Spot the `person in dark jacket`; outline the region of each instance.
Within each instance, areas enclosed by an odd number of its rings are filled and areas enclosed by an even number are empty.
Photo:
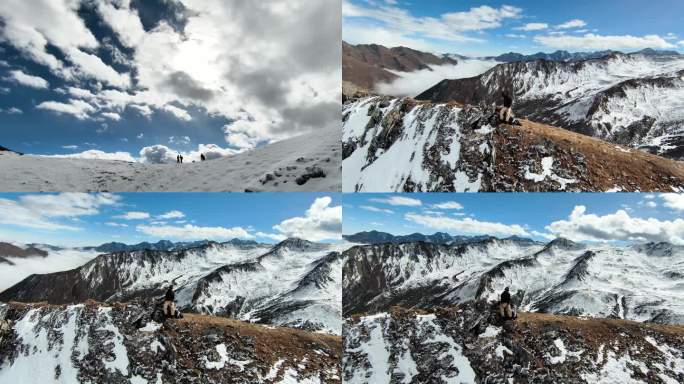
[[[174,317],[176,312],[175,301],[174,303],[175,298],[175,294],[173,290],[173,284],[171,284],[165,294],[163,306],[163,310],[164,314],[168,317]]]
[[[513,315],[511,305],[511,297],[509,291],[509,287],[506,287],[500,296],[500,302],[499,306],[500,312],[501,317],[509,319],[513,318]]]
[[[512,98],[507,91],[503,91],[502,94],[503,102],[503,106],[500,110],[499,115],[500,120],[505,123],[509,123],[512,120],[513,116],[512,106],[513,102]]]
[[[205,161],[206,159],[205,155],[202,153],[201,156],[201,161]]]

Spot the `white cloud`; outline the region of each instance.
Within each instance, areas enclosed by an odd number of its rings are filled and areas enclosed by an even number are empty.
[[[9,114],[23,114],[23,111],[20,109],[16,107],[9,107],[11,108],[4,109],[0,109],[0,112],[3,112]]]
[[[154,146],[143,147],[140,152],[141,161],[145,163],[158,164],[167,163],[171,163],[176,161],[176,157],[179,152],[173,150],[163,145],[152,145]]]
[[[16,200],[0,199],[0,223],[30,228],[52,230],[80,230],[80,228],[55,222],[53,218],[69,218],[73,219],[78,217],[98,214],[101,206],[115,205],[120,199],[118,196],[109,194],[63,193],[62,194],[30,195],[23,195]]]
[[[40,155],[44,157],[63,158],[88,159],[111,160],[133,162],[138,161],[127,152],[106,152],[99,150],[87,150],[79,153],[59,155]],[[72,148],[66,148],[69,149],[74,149]]]
[[[374,198],[370,199],[370,201],[388,204],[394,206],[421,206],[422,204],[421,200],[417,199],[418,198],[413,198],[402,196],[393,195],[386,198]]]
[[[199,144],[196,151],[178,151],[161,144],[151,146],[143,147],[140,152],[140,162],[155,164],[170,163],[175,163],[177,154],[181,154],[184,158],[184,162],[201,161],[200,155],[204,154],[207,160],[217,159],[223,157],[229,157],[241,151],[221,147],[215,144]]]
[[[66,50],[67,58],[77,67],[72,71],[80,77],[90,78],[101,81],[112,86],[119,88],[126,88],[130,87],[131,83],[130,77],[128,73],[119,73],[114,69],[102,61],[102,59],[95,55],[81,51],[80,49],[71,47]]]
[[[247,232],[248,231],[241,227],[223,228],[225,227],[201,227],[189,224],[182,226],[157,226],[139,225],[135,228],[140,232],[150,236],[167,239],[192,240],[202,240],[206,239],[215,240],[226,240],[236,238],[249,239],[255,237]]]
[[[38,76],[29,75],[20,70],[14,70],[9,72],[7,79],[15,82],[19,84],[33,88],[40,89],[48,89],[49,85],[48,81]]]
[[[167,219],[182,218],[186,215],[182,212],[177,210],[173,210],[157,216],[158,219]]]
[[[282,234],[275,234],[271,233],[257,232],[255,235],[258,237],[267,238],[279,242],[284,240],[288,237]]]
[[[607,36],[590,33],[582,36],[554,35],[536,36],[534,39],[536,42],[551,48],[562,49],[585,50],[605,50],[609,49],[618,50],[633,50],[647,48],[652,48],[663,49],[672,48],[676,47],[658,35],[646,35],[641,37],[628,35],[623,35]]]
[[[340,239],[342,231],[342,206],[330,206],[332,199],[328,196],[317,198],[306,212],[304,216],[287,219],[272,227],[286,237],[295,237],[313,241],[317,241],[329,239]]]
[[[426,84],[436,84],[446,78],[453,79],[472,77],[479,75],[485,72],[500,63],[488,60],[459,60],[458,65],[448,65],[432,66],[428,69],[411,72],[395,72],[400,76],[390,83],[382,83],[375,85],[379,93],[394,96],[415,96],[424,91]]]
[[[129,1],[120,1],[116,2],[119,7],[116,7],[108,1],[99,1],[96,8],[105,21],[114,31],[122,44],[130,48],[136,46],[144,37],[145,31],[136,10],[130,8]]]
[[[382,213],[393,214],[394,212],[393,210],[387,209],[375,207],[375,206],[362,205],[358,207],[360,208],[368,211]]]
[[[115,121],[119,121],[121,120],[121,116],[117,113],[111,112],[105,112],[101,115],[107,118]]]
[[[581,28],[586,26],[588,24],[582,20],[578,19],[574,19],[556,26],[557,29],[564,29]]]
[[[506,5],[496,8],[485,5],[471,8],[467,11],[444,13],[437,18],[433,17],[417,17],[412,15],[407,11],[397,7],[382,5],[376,5],[362,6],[344,0],[342,6],[344,39],[352,43],[382,43],[391,40],[401,44],[389,44],[389,46],[406,45],[421,50],[426,43],[422,38],[429,38],[459,42],[469,42],[482,41],[478,37],[466,36],[463,32],[478,31],[500,27],[505,19],[511,19],[520,18],[523,9]],[[372,19],[374,22],[365,22],[364,19]],[[363,33],[365,28],[369,33]],[[421,36],[417,40],[416,35]]]
[[[649,207],[654,208],[658,206],[656,202],[652,201],[649,201],[644,204]]]
[[[438,209],[454,209],[459,210],[464,209],[462,205],[456,201],[447,201],[441,203],[435,204],[431,207]]]
[[[509,38],[522,39],[526,38],[527,36],[523,34],[515,34],[507,33],[509,34],[505,34],[504,36]]]
[[[663,241],[684,246],[684,220],[679,218],[670,221],[651,218],[644,219],[631,217],[625,210],[619,210],[614,213],[601,216],[594,214],[586,214],[586,206],[576,206],[567,220],[561,220],[553,222],[547,226],[546,230],[556,235],[576,241],[636,241],[641,242],[652,241],[656,242]]]
[[[128,227],[128,224],[123,223],[109,222],[108,222],[103,223],[107,226],[116,227]]]
[[[660,194],[661,199],[664,201],[663,205],[669,208],[680,211],[684,211],[684,194],[666,193],[664,194]]]
[[[146,212],[136,211],[131,211],[125,213],[121,215],[113,216],[113,218],[121,219],[126,220],[142,220],[150,218],[150,214]]]
[[[131,104],[128,106],[132,108],[135,110],[141,115],[145,117],[150,118],[153,112],[151,108],[150,107],[146,105],[141,105]]]
[[[191,115],[185,110],[181,108],[171,105],[165,105],[162,109],[170,113],[180,120],[189,121],[193,120],[192,119]]]
[[[190,144],[191,140],[190,137],[186,136],[182,136],[176,137],[177,136],[172,136],[170,137],[169,138],[169,143],[172,144],[176,144],[185,145]]]
[[[546,23],[528,23],[520,27],[512,28],[516,30],[527,31],[534,31],[543,30],[548,28],[548,24]]]
[[[443,216],[431,216],[412,213],[405,214],[405,219],[428,228],[447,231],[456,231],[461,233],[474,234],[485,234],[503,236],[510,236],[512,235],[527,236],[531,235],[521,226],[516,224],[510,225],[492,222],[486,222],[468,218],[457,219]]]
[[[94,112],[97,109],[83,100],[71,99],[69,103],[65,103],[53,101],[49,101],[43,102],[36,106],[37,109],[49,110],[61,114],[68,114],[72,115],[78,119],[83,120],[89,118],[89,114]]]

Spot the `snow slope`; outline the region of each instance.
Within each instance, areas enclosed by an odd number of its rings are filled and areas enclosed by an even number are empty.
[[[12,304],[0,304],[0,322],[11,327],[0,335],[0,383],[42,383],[111,383],[150,384],[197,382],[199,372],[203,383],[254,382],[274,384],[298,382],[307,383],[341,383],[339,365],[341,342],[338,337],[307,332],[292,329],[257,326],[234,320],[188,314],[183,319],[167,320],[163,325],[145,319],[150,315],[144,303],[110,306],[94,303],[85,305],[51,306]]]
[[[258,149],[232,156],[179,166],[175,164],[147,164],[119,161],[51,158],[27,155],[21,156],[12,152],[0,152],[0,190],[7,192],[17,191],[22,192],[106,191],[113,192],[144,191],[224,191],[233,192],[256,191],[339,191],[341,178],[340,135],[337,129],[327,129],[275,143]]]
[[[610,319],[590,319],[533,313],[520,313],[516,321],[501,322],[495,306],[489,306],[483,300],[431,311],[409,310],[397,307],[388,312],[350,318],[345,321],[345,333],[343,363],[344,381],[352,383],[549,383],[630,383],[635,384],[658,383],[680,383],[684,377],[684,340],[682,327],[657,325]]]
[[[345,252],[347,260],[343,270],[343,309],[345,314],[383,311],[394,305],[423,308],[446,306],[477,299],[496,301],[505,287],[510,287],[515,303],[521,310],[582,316],[607,317],[670,324],[684,324],[684,302],[680,299],[684,293],[684,247],[664,243],[629,246],[583,245],[561,239],[545,244],[493,239],[480,242],[454,246],[423,243],[414,243],[356,246]]]

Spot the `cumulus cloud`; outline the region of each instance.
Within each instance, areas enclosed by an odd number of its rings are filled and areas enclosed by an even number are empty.
[[[659,195],[664,202],[663,204],[665,207],[680,211],[684,211],[684,194],[668,193]]]
[[[175,226],[167,225],[165,226],[139,225],[135,228],[140,232],[150,236],[154,236],[158,238],[166,238],[182,240],[202,240],[206,239],[219,240],[226,240],[236,238],[248,239],[255,238],[247,230],[241,227],[223,228],[225,227],[202,227],[189,224],[182,226]]]
[[[430,68],[412,72],[402,72],[394,71],[392,72],[400,76],[389,83],[381,83],[376,85],[376,89],[379,93],[394,96],[415,96],[426,90],[426,85],[430,86],[438,83],[446,78],[451,79],[456,79],[473,77],[481,74],[500,63],[492,60],[474,60],[459,60],[458,65],[440,65],[431,66]]]
[[[257,232],[255,235],[258,237],[266,238],[279,242],[284,240],[288,237],[282,234],[277,234],[261,232]]]
[[[370,199],[370,201],[387,204],[394,206],[422,206],[422,201],[416,198],[409,198],[411,197],[393,195],[385,198],[374,198]]]
[[[176,157],[179,153],[163,145],[153,145],[141,149],[140,154],[141,161],[145,163],[158,164],[174,162],[176,161]]]
[[[113,216],[114,218],[126,220],[142,220],[150,218],[150,214],[146,212],[138,211],[131,211],[125,213],[121,215]]]
[[[204,154],[207,160],[211,160],[234,155],[242,151],[227,148],[223,148],[215,144],[199,144],[196,151],[178,151],[170,148],[164,145],[159,144],[154,146],[143,147],[140,152],[140,161],[146,163],[154,164],[175,163],[177,154],[181,154],[184,158],[184,162],[201,161],[201,154]]]
[[[648,48],[666,49],[676,47],[658,35],[633,36],[631,35],[601,35],[589,33],[582,36],[556,35],[551,35],[535,36],[534,41],[548,47],[557,49],[580,50],[606,50],[610,49],[619,50],[634,50]]]
[[[49,85],[48,81],[40,77],[27,74],[20,70],[14,70],[10,71],[8,77],[5,78],[8,80],[13,81],[19,84],[33,88],[40,89],[48,89]]]
[[[101,114],[103,115],[102,116],[115,121],[119,121],[121,120],[121,116],[117,113],[111,112],[105,112]]]
[[[326,196],[326,197],[317,198],[306,212],[304,216],[287,219],[272,227],[286,237],[295,237],[313,241],[317,241],[329,239],[340,239],[342,231],[342,206],[330,206],[332,199]]]
[[[423,226],[427,228],[448,231],[456,231],[460,233],[473,234],[485,234],[501,236],[510,236],[514,235],[523,236],[531,235],[521,226],[516,224],[510,225],[500,223],[480,221],[470,218],[457,219],[443,216],[436,216],[424,215],[413,213],[407,213],[404,218],[409,221]]]
[[[586,26],[588,24],[582,20],[578,19],[574,19],[556,26],[557,29],[564,29],[581,28]]]
[[[527,31],[534,31],[543,30],[548,28],[548,24],[546,23],[528,23],[520,27],[512,28],[516,30]]]
[[[680,245],[684,245],[684,219],[660,220],[653,218],[638,218],[632,217],[624,210],[619,210],[614,213],[601,216],[594,214],[586,214],[586,207],[581,205],[575,207],[567,220],[561,220],[553,222],[546,227],[547,231],[556,235],[577,241],[635,241],[644,242],[651,241],[658,242],[662,241]]]
[[[87,159],[112,160],[132,162],[138,161],[127,152],[106,152],[99,150],[87,150],[82,152],[78,153],[59,155],[43,155],[43,157],[62,158]],[[74,149],[78,146],[66,146],[63,148],[70,149]]]
[[[121,200],[118,196],[110,194],[62,193],[63,194],[31,195],[24,195],[16,200],[6,199],[0,199],[0,223],[4,224],[30,228],[52,230],[79,230],[80,228],[55,222],[54,218],[73,218],[98,214],[100,207],[117,204]]]
[[[58,0],[7,0],[0,3],[0,41],[15,47],[28,59],[45,66],[67,83],[65,87],[79,87],[86,83],[91,89],[69,94],[74,100],[58,100],[42,102],[39,108],[72,115],[79,119],[96,119],[104,113],[121,114],[128,106],[146,118],[156,111],[166,112],[183,121],[192,121],[195,113],[223,117],[232,122],[224,129],[226,142],[244,150],[265,143],[280,140],[313,130],[338,127],[341,77],[339,41],[341,9],[337,0],[271,2],[253,1],[185,0],[157,2],[158,10],[152,15],[138,2],[116,0],[88,1]],[[90,16],[114,34],[97,38],[82,19],[83,9],[96,12]],[[319,25],[315,34],[302,25]],[[142,23],[151,17],[157,19],[149,26]]]
[[[36,108],[55,112],[58,114],[69,114],[80,120],[84,120],[89,118],[90,114],[96,111],[96,108],[82,100],[72,99],[67,103],[52,101],[43,102],[37,105]]]

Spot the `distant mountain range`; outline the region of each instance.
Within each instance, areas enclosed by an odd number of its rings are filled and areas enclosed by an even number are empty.
[[[174,242],[167,240],[161,240],[155,243],[143,242],[136,244],[129,245],[124,243],[116,242],[112,242],[93,247],[84,247],[83,250],[90,251],[90,250],[104,253],[123,252],[129,252],[145,250],[168,251],[175,251],[199,247],[209,244],[214,242],[207,240],[203,240],[191,242]],[[239,245],[257,245],[257,242],[250,240],[243,240],[235,238],[227,242],[228,244]]]
[[[614,54],[620,54],[620,51],[608,50],[589,52],[576,52],[572,53],[564,50],[560,50],[550,53],[539,52],[534,54],[526,55],[514,52],[507,53],[496,56],[490,56],[483,58],[489,60],[493,60],[506,63],[542,60],[565,62],[574,62],[600,58]],[[649,48],[630,53],[631,54],[640,54],[650,56],[663,56],[680,55],[677,51],[659,50]]]
[[[389,233],[376,231],[374,230],[361,232],[350,235],[343,235],[344,239],[350,242],[362,244],[378,244],[391,243],[395,244],[413,242],[423,242],[437,244],[449,244],[453,245],[473,243],[483,241],[494,238],[495,237],[487,235],[475,236],[451,235],[443,232],[437,232],[431,235],[427,235],[419,233],[415,233],[407,235],[393,235]],[[512,236],[506,239],[522,242],[527,242],[534,243],[535,241],[531,239],[516,236]]]

